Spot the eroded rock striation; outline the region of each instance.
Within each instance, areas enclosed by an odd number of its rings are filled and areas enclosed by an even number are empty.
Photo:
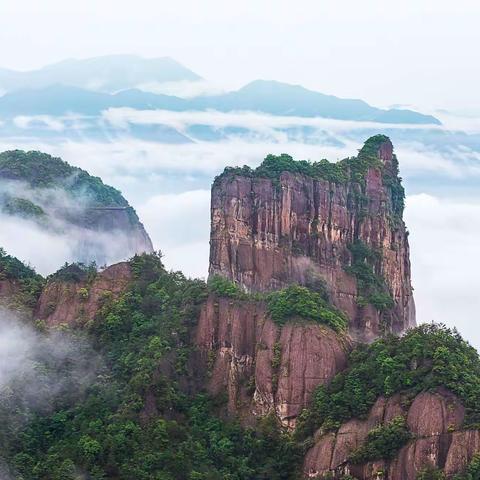
[[[421,471],[427,468],[442,470],[448,477],[464,470],[480,447],[480,432],[476,430],[462,430],[465,412],[463,405],[456,396],[444,389],[433,392],[421,392],[412,401],[398,393],[389,398],[380,397],[370,411],[366,420],[353,419],[343,424],[337,431],[324,434],[317,432],[315,444],[307,453],[304,463],[304,473],[306,478],[340,478],[344,475],[348,474],[359,480],[375,480],[379,478],[391,480],[415,480]],[[350,462],[351,455],[365,443],[369,430],[385,424],[400,416],[404,417],[412,439],[390,460],[380,460],[357,464]]]
[[[216,179],[212,189],[210,275],[220,275],[232,280],[248,291],[263,292],[281,288],[292,283],[306,284],[315,276],[326,282],[333,303],[349,315],[351,335],[363,341],[371,341],[384,331],[401,332],[415,324],[415,311],[411,287],[408,236],[402,217],[403,209],[403,192],[398,175],[398,164],[388,137],[378,136],[368,140],[357,156],[332,165],[325,161],[307,166],[286,156],[268,158],[257,170],[243,169],[228,169]],[[371,263],[375,277],[364,278],[363,265],[365,260]]]
[[[277,326],[268,315],[265,302],[210,297],[202,310],[195,340],[210,369],[208,388],[213,395],[227,391],[229,412],[250,421],[254,418],[274,411],[284,426],[293,427],[300,412],[308,405],[317,386],[328,383],[339,372],[345,368],[352,341],[371,341],[387,331],[399,333],[415,324],[415,313],[411,287],[408,239],[403,219],[403,191],[398,174],[398,165],[390,140],[382,135],[368,140],[357,157],[343,160],[337,164],[297,162],[286,155],[278,157],[269,156],[258,169],[228,169],[215,180],[212,189],[211,222],[210,278],[222,277],[232,281],[245,292],[265,294],[297,283],[314,289],[320,285],[327,292],[330,302],[348,317],[348,335],[342,335],[323,325],[295,321]]]
[[[253,418],[274,412],[285,426],[293,427],[297,416],[308,404],[317,385],[327,383],[347,365],[348,341],[332,330],[321,325],[309,324],[288,324],[282,327],[276,325],[268,315],[263,302],[241,301],[211,295],[202,309],[196,335],[196,341],[207,362],[209,371],[207,387],[212,395],[227,393],[228,413],[238,415],[247,423],[251,423]]]
[[[85,275],[81,278],[70,279],[53,276],[47,283],[41,294],[34,312],[34,317],[45,322],[47,326],[54,327],[64,325],[79,327],[94,319],[97,312],[103,303],[117,298],[126,291],[132,279],[132,273],[129,263],[123,262],[111,266],[100,272],[90,279]],[[75,264],[69,268],[75,268]]]

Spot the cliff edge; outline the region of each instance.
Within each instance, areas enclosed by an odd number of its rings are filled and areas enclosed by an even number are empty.
[[[357,156],[336,163],[295,161],[288,155],[270,156],[255,170],[248,168],[227,168],[215,181],[212,188],[210,258],[209,271],[210,277],[218,275],[230,279],[248,292],[264,292],[282,288],[290,284],[308,285],[319,280],[326,284],[332,302],[349,317],[349,333],[359,341],[370,341],[386,332],[400,333],[415,324],[415,310],[411,285],[408,234],[403,220],[404,192],[398,172],[398,162],[389,139],[381,134],[367,140]]]

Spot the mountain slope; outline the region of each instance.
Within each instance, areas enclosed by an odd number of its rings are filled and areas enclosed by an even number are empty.
[[[101,264],[129,257],[135,253],[149,252],[153,250],[151,241],[136,213],[119,191],[105,184],[98,178],[57,158],[41,152],[26,152],[18,150],[0,153],[0,212],[8,219],[15,219],[33,230],[40,230],[53,237],[63,239],[73,256],[64,260],[74,260],[86,262],[96,261]]]
[[[148,59],[133,55],[110,55],[79,60],[71,59],[50,65],[37,70],[22,72],[0,69],[0,90],[10,91],[24,89],[42,89],[53,85],[60,84],[104,92],[113,92],[136,87],[143,84],[182,81],[196,81],[202,79],[198,75],[169,57]]]
[[[368,121],[375,121],[383,123],[402,123],[439,124],[438,120],[431,116],[407,110],[382,110],[371,106],[362,100],[344,99],[312,91],[297,85],[291,85],[275,81],[256,80],[237,91],[214,97],[196,99],[191,103],[204,108],[212,108],[221,111],[247,110],[264,112],[275,115],[280,115],[306,117],[319,117],[345,120]]]
[[[344,120],[433,125],[441,124],[436,118],[409,110],[384,110],[373,107],[360,100],[343,99],[308,90],[302,87],[278,82],[255,81],[237,91],[221,95],[183,99],[173,96],[153,94],[136,89],[130,89],[114,94],[89,91],[81,88],[58,84],[41,89],[21,90],[9,93],[0,98],[0,114],[9,117],[20,115],[60,115],[70,113],[77,113],[89,115],[98,115],[107,108],[159,109],[173,111],[197,111],[214,110],[223,112],[246,111],[253,111],[282,116],[295,116],[311,118],[317,117]]]

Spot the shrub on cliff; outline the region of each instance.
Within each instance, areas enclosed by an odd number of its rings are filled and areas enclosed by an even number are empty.
[[[371,304],[380,311],[391,309],[394,305],[394,301],[390,294],[383,278],[375,272],[376,269],[381,259],[381,254],[368,246],[359,239],[350,244],[349,248],[352,258],[351,264],[344,267],[345,271],[356,278],[360,296],[359,303]]]
[[[379,396],[390,396],[397,392],[408,392],[413,396],[421,391],[444,387],[456,394],[462,401],[466,408],[465,424],[471,427],[480,425],[480,359],[476,350],[461,338],[456,330],[451,330],[442,325],[425,324],[409,331],[404,337],[389,336],[378,340],[369,345],[361,345],[352,352],[350,358],[350,367],[345,371],[337,375],[329,386],[321,386],[316,390],[312,407],[303,416],[300,431],[310,432],[322,425],[326,428],[336,428],[342,423],[352,418],[365,416]]]
[[[354,464],[359,464],[381,459],[385,460],[389,460],[395,457],[398,451],[410,440],[411,436],[406,424],[405,418],[400,416],[387,423],[379,426],[371,430],[368,434],[364,443],[349,456],[349,461]]]
[[[237,285],[233,282],[219,275],[216,275],[208,279],[208,286],[210,291],[220,296],[239,299],[243,299],[248,298],[248,295]]]
[[[79,262],[70,263],[70,264],[66,262],[59,270],[48,277],[49,280],[64,282],[71,282],[75,283],[80,282],[88,282],[93,280],[97,274],[97,267],[94,261],[93,263],[87,265],[83,263]]]
[[[45,280],[31,268],[16,258],[6,253],[4,249],[0,247],[0,280],[8,280],[16,283],[18,287],[18,292],[14,293],[11,298],[6,299],[9,307],[13,309],[33,308],[40,294]]]
[[[282,325],[289,321],[294,320],[298,318],[326,325],[338,332],[346,331],[347,325],[347,320],[344,314],[335,308],[326,301],[321,293],[312,291],[305,287],[297,285],[292,285],[282,290],[273,292],[267,296],[267,302],[268,312],[275,323]]]
[[[390,140],[384,135],[375,135],[367,140],[356,157],[349,157],[337,162],[330,162],[325,159],[314,162],[307,160],[295,160],[289,155],[285,153],[278,155],[269,154],[257,168],[253,169],[248,166],[238,167],[227,167],[222,174],[214,180],[217,181],[225,176],[230,177],[236,175],[251,177],[268,178],[278,180],[281,174],[286,172],[303,175],[320,180],[324,180],[334,183],[356,182],[364,186],[366,174],[370,168],[380,169],[384,175],[385,185],[391,188],[395,214],[403,212],[404,191],[401,185],[401,180],[398,176],[398,163],[395,157],[393,161],[392,168],[387,171],[378,157],[378,151],[382,144]]]

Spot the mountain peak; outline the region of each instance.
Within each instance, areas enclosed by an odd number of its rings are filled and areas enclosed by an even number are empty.
[[[110,93],[149,84],[161,83],[177,81],[199,81],[201,77],[170,57],[145,58],[134,54],[117,54],[81,59],[67,59],[36,70],[19,72],[10,70],[4,71],[0,70],[0,89],[6,91],[19,90],[27,88],[38,89],[57,84],[62,84]]]

